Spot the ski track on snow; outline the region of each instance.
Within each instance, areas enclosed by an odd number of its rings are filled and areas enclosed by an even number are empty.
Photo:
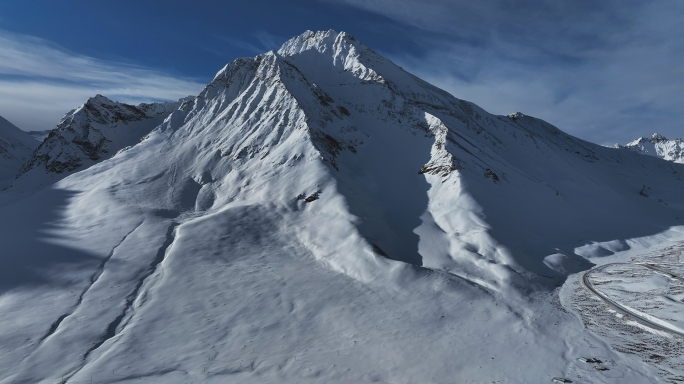
[[[66,384],[70,378],[78,374],[88,364],[87,360],[90,355],[105,343],[119,334],[123,332],[128,322],[124,323],[121,329],[117,330],[128,315],[129,322],[134,315],[133,305],[137,300],[140,295],[140,290],[148,278],[155,273],[158,267],[163,261],[169,248],[173,243],[175,239],[175,232],[180,223],[173,222],[167,229],[166,239],[160,248],[155,258],[150,264],[148,268],[148,272],[141,277],[135,287],[126,298],[124,307],[120,314],[107,326],[107,330],[100,341],[99,341],[84,353],[82,360],[84,364],[72,374],[62,380],[62,384]],[[141,223],[136,229],[143,224]]]
[[[81,293],[76,303],[69,312],[62,315],[53,323],[48,331],[40,340],[39,344],[36,349],[40,348],[44,341],[57,332],[61,323],[75,312],[82,303],[84,297],[98,280],[104,271],[107,263],[113,256],[115,252],[124,241],[144,223],[144,221],[142,221],[125,235],[122,238],[112,249],[108,255],[102,260],[95,272],[91,275],[89,284]]]

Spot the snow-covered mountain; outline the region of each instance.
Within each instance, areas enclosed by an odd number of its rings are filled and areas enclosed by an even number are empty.
[[[135,106],[113,101],[101,95],[96,95],[79,107],[67,113],[55,128],[50,131],[29,159],[23,165],[17,176],[16,189],[29,189],[38,185],[49,185],[69,174],[111,157],[118,151],[136,143],[158,125],[186,99],[182,99],[177,102],[145,103]]]
[[[631,142],[623,146],[619,144],[614,144],[612,148],[625,148],[641,154],[649,155],[659,157],[666,160],[684,164],[684,142],[682,139],[678,138],[670,140],[659,134],[655,133],[649,138],[642,137]]]
[[[99,97],[82,107],[84,118],[71,113],[61,124],[69,134],[46,140],[27,170],[78,171],[39,193],[0,208],[0,232],[5,253],[0,259],[0,383],[101,381],[287,383],[357,383],[550,382],[552,377],[580,377],[587,382],[658,383],[657,369],[628,354],[616,353],[605,339],[586,330],[576,317],[562,308],[555,289],[568,274],[590,267],[587,259],[684,237],[684,166],[581,141],[540,120],[520,113],[498,117],[416,78],[344,32],[302,33],[275,51],[229,62],[197,97],[182,104],[137,144],[84,169],[112,152],[102,128],[118,116]],[[597,356],[612,362],[610,375],[576,364],[580,356]],[[78,131],[89,118],[91,130]]]
[[[0,117],[0,191],[10,184],[23,164],[29,159],[34,149],[38,146],[39,142],[33,138],[28,134],[15,126],[4,118]]]

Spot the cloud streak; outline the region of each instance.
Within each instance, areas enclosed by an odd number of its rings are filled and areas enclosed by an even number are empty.
[[[386,16],[408,27],[406,36],[424,49],[420,54],[386,53],[393,61],[422,78],[439,85],[456,96],[473,102],[494,113],[504,114],[518,111],[542,118],[575,135],[596,143],[625,142],[656,131],[671,137],[683,137],[684,110],[680,107],[684,90],[684,70],[680,64],[684,58],[684,26],[680,21],[684,6],[681,2],[666,0],[656,2],[636,0],[626,1],[608,0],[599,2],[587,0],[566,1],[498,0],[467,1],[459,0],[381,0],[370,2],[358,0],[324,0],[348,5]]]
[[[261,31],[253,34],[252,36],[256,43],[251,42],[244,39],[237,38],[220,35],[213,35],[213,37],[234,47],[252,53],[250,54],[258,55],[271,50],[278,50],[282,44],[286,39],[281,38],[265,31]],[[223,52],[212,49],[204,48],[218,55],[223,56]]]
[[[83,103],[87,98],[99,93],[121,102],[136,103],[147,101],[174,100],[199,92],[204,85],[192,79],[182,79],[160,71],[133,65],[102,60],[70,52],[45,40],[0,30],[0,100],[4,100],[0,107],[0,114],[24,130],[43,130],[53,128],[65,113]]]

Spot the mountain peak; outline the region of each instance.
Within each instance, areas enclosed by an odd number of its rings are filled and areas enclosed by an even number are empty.
[[[524,117],[526,116],[522,113],[520,112],[516,112],[508,115],[506,116],[510,118],[510,119],[515,121],[516,120],[520,118]]]
[[[67,113],[58,124],[37,147],[26,163],[19,170],[17,177],[20,181],[21,187],[31,189],[35,187],[34,180],[42,181],[41,177],[23,176],[28,173],[47,174],[53,182],[85,166],[89,166],[111,157],[120,150],[135,144],[144,136],[161,123],[165,118],[179,107],[181,103],[191,98],[187,97],[175,102],[145,103],[136,106],[114,101],[98,93],[86,101],[82,106]]]
[[[89,98],[86,102],[86,104],[112,104],[116,103],[112,100],[100,94],[98,94],[94,96]]]
[[[618,144],[615,145],[614,148],[625,148],[638,153],[648,155],[659,157],[665,160],[672,161],[678,163],[684,163],[684,142],[680,139],[668,139],[664,136],[657,133],[654,133],[650,138],[646,137],[639,138],[623,146]]]
[[[284,43],[277,52],[283,56],[290,56],[309,50],[314,49],[322,53],[331,52],[332,48],[335,43],[343,43],[341,42],[361,44],[350,35],[345,32],[337,32],[331,29],[327,31],[319,31],[315,32],[308,30],[300,35],[293,38]]]

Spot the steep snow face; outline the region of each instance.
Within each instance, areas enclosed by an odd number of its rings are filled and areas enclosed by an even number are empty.
[[[98,94],[78,108],[67,113],[57,126],[47,134],[43,141],[22,167],[15,183],[15,189],[27,189],[41,185],[48,185],[74,172],[113,156],[117,151],[136,143],[158,125],[186,99],[175,102],[141,104],[136,106],[115,102]]]
[[[11,183],[21,167],[30,157],[34,149],[38,146],[39,142],[26,133],[15,126],[0,116],[0,191]]]
[[[615,144],[612,148],[625,148],[641,154],[659,157],[665,160],[672,161],[676,163],[684,163],[684,142],[682,139],[678,138],[670,140],[661,135],[654,133],[650,138],[642,137],[631,142],[623,146],[619,144]]]

